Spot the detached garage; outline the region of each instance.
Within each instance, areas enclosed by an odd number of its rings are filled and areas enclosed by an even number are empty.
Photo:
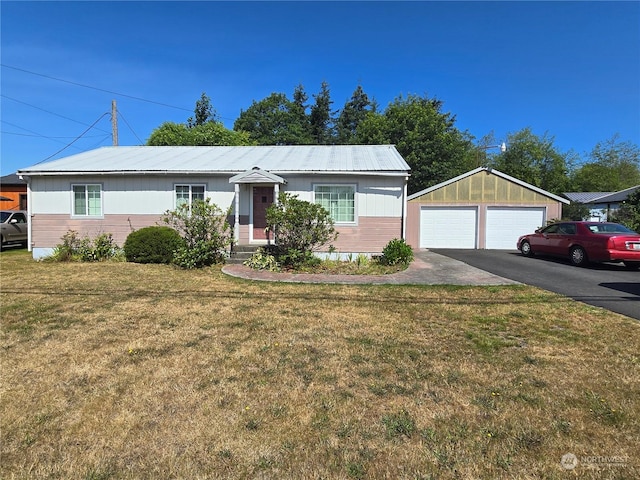
[[[561,218],[562,204],[569,204],[567,200],[505,174],[482,166],[463,175],[408,196],[406,241],[414,248],[515,249],[518,237],[544,225],[548,219]]]

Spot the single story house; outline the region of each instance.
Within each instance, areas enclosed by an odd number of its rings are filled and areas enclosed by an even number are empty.
[[[616,192],[570,192],[562,194],[572,202],[581,203],[587,206],[590,210],[589,218],[586,220],[595,221],[600,221],[604,222],[608,220],[611,214],[617,211],[622,203],[627,199],[629,195],[640,189],[639,185]]]
[[[415,248],[500,249],[515,250],[518,237],[545,225],[548,220],[561,217],[562,204],[570,204],[567,200],[491,168],[481,167],[444,182],[408,196],[406,242]]]
[[[409,167],[393,145],[343,146],[170,146],[105,147],[18,170],[28,187],[29,245],[36,259],[50,254],[66,232],[73,230],[93,238],[102,233],[111,233],[116,243],[122,245],[131,231],[159,223],[163,213],[185,203],[207,198],[224,210],[231,208],[230,221],[236,244],[264,244],[271,240],[265,232],[265,211],[282,191],[297,195],[302,200],[320,203],[330,211],[340,236],[333,246],[339,254],[379,253],[392,238],[404,238]]]
[[[25,181],[16,174],[11,174],[0,177],[0,210],[27,210],[27,186]]]

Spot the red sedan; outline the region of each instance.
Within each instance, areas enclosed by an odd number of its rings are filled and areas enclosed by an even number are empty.
[[[538,230],[534,233],[522,236],[518,239],[517,247],[524,256],[532,256],[536,254],[567,257],[573,265],[583,266],[590,262],[623,262],[629,268],[640,268],[640,235],[624,226],[616,223],[601,222],[568,221],[554,223]]]

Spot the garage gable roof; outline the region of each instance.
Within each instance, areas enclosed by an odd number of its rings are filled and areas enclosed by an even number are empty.
[[[412,200],[439,189],[481,172],[486,171],[487,173],[496,175],[506,180],[514,183],[565,204],[569,204],[571,202],[564,198],[558,196],[511,176],[494,169],[486,167],[479,167],[456,177],[418,192],[408,196],[407,199],[408,201]]]

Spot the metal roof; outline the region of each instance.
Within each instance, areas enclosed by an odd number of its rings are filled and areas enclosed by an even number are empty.
[[[224,173],[236,174],[257,167],[262,170],[277,173],[362,173],[373,172],[408,175],[410,168],[393,145],[337,145],[333,146],[130,146],[104,147],[18,170],[19,175],[116,174],[159,173],[205,173],[209,174]]]
[[[594,200],[595,202],[600,203],[609,203],[622,202],[627,200],[628,196],[633,193],[637,190],[640,189],[640,185],[636,185],[638,186],[631,187],[620,191],[605,195]]]
[[[606,196],[610,195],[614,192],[566,192],[568,193],[563,193],[570,201],[580,203],[590,203],[597,199]]]

